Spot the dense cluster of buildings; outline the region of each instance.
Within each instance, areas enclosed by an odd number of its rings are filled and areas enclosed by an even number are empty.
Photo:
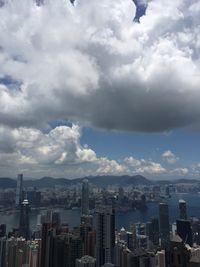
[[[111,180],[110,183],[100,182],[95,183],[90,179],[89,205],[90,211],[93,211],[97,205],[111,205],[115,207],[116,212],[126,212],[134,210],[145,210],[150,202],[158,203],[162,201],[162,199],[168,198],[175,193],[190,192],[194,193],[200,192],[200,185],[198,184],[185,183],[175,184],[169,184],[151,183],[148,185],[138,183],[133,185],[132,183],[114,183],[113,185]],[[22,196],[22,199],[26,198],[29,202],[32,208],[32,209],[47,208],[52,208],[77,209],[81,209],[82,184],[80,179],[71,183],[56,183],[56,178],[54,182],[49,178],[43,178],[38,181],[25,181],[24,186],[19,186],[23,184],[23,176],[19,174],[17,181],[17,191],[15,187],[15,181],[13,180],[11,186],[9,182],[7,189],[4,184],[0,190],[0,211],[6,211],[8,212],[14,210],[20,201],[19,197]]]
[[[39,215],[37,229],[32,233],[29,225],[30,205],[26,194],[23,189],[23,176],[19,174],[18,178],[16,194],[16,208],[20,211],[19,227],[15,229],[11,232],[7,233],[5,224],[0,224],[0,267],[102,267],[194,267],[200,266],[200,222],[187,218],[187,203],[183,200],[179,200],[179,212],[177,220],[175,224],[170,224],[169,217],[169,208],[167,203],[159,203],[158,213],[158,217],[151,218],[149,222],[145,223],[130,223],[130,228],[117,230],[115,226],[115,208],[111,205],[101,205],[96,206],[94,216],[90,214],[89,203],[89,185],[87,180],[82,181],[81,200],[81,209],[80,224],[72,229],[66,224],[62,223],[59,212],[51,210],[49,210],[43,215]],[[123,201],[124,189],[119,189],[119,201]]]

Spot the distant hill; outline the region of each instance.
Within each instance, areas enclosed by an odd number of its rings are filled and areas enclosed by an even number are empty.
[[[88,179],[90,183],[99,186],[117,185],[124,186],[129,185],[136,186],[141,185],[145,185],[147,186],[156,184],[158,185],[188,183],[199,183],[200,181],[196,180],[186,179],[182,179],[170,181],[165,180],[157,181],[152,181],[144,177],[145,176],[138,175],[132,176],[124,175],[122,176],[93,176],[85,177],[74,179],[59,178],[45,177],[39,179],[25,180],[24,182],[24,186],[26,187],[47,188],[52,188],[56,186],[61,186],[65,187],[70,185],[74,185],[78,183],[82,182],[83,179]],[[17,183],[16,179],[6,178],[0,178],[0,188],[15,188]]]
[[[67,179],[63,178],[57,178],[47,177],[43,177],[43,178],[32,180],[25,180],[24,182],[24,186],[27,187],[32,187],[43,188],[47,187],[51,188],[56,186],[57,185],[62,186],[66,186],[74,183],[74,181],[72,180]]]
[[[141,185],[151,185],[152,183],[152,182],[143,176],[139,175],[131,176],[123,175],[125,176],[100,176],[90,177],[86,177],[89,181],[89,182],[100,186],[115,185],[117,184],[122,186],[129,185],[134,185],[132,186]]]
[[[182,179],[175,180],[174,183],[178,184],[179,183],[184,183],[182,184],[186,183],[184,184],[190,183],[188,184],[195,183],[200,183],[200,180],[194,179],[186,179],[182,178]]]
[[[148,185],[152,184],[152,182],[144,177],[139,175],[135,176],[96,176],[92,177],[92,176],[88,177],[84,177],[71,180],[72,179],[60,178],[44,177],[40,179],[36,180],[32,180],[26,181],[24,182],[25,186],[29,187],[33,187],[34,186],[39,188],[46,187],[54,187],[55,185],[60,186],[66,186],[76,184],[82,182],[83,179],[88,179],[89,182],[95,185],[100,186],[114,185],[118,184],[123,186],[126,185]]]
[[[84,179],[88,179],[90,183],[100,186],[115,185],[134,185],[132,186],[141,185],[148,185],[152,184],[152,182],[144,177],[139,175],[135,175],[137,176],[97,176],[91,177],[93,176],[74,179],[59,178],[45,177],[39,179],[25,180],[24,182],[24,186],[27,187],[32,187],[43,188],[47,187],[52,188],[56,186],[67,186],[79,183]],[[7,178],[0,178],[0,188],[12,188],[16,187],[16,181],[15,179]]]
[[[7,188],[15,188],[17,183],[17,181],[13,179],[9,178],[0,178],[0,188],[4,188],[2,189]]]
[[[182,179],[170,180],[160,180],[155,183],[157,183],[161,185],[170,184],[190,184],[195,183],[193,184],[198,183],[200,183],[200,180],[195,179],[191,179],[181,178]]]

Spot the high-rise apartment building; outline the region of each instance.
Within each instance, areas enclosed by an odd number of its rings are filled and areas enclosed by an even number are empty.
[[[81,211],[82,215],[85,215],[89,214],[89,189],[88,180],[86,179],[84,179],[82,184],[82,188],[81,203]]]
[[[5,259],[6,265],[0,265],[2,267],[39,267],[40,247],[40,240],[28,241],[24,240],[26,239],[22,237],[18,238],[12,237],[6,240],[6,252]]]
[[[49,223],[43,223],[42,226],[42,231],[41,238],[42,236],[41,246],[41,250],[40,263],[40,267],[47,267],[48,265],[49,252],[49,248],[48,244],[49,242],[48,233],[51,227],[51,224]]]
[[[29,267],[39,267],[40,253],[40,248],[41,240],[36,240],[34,241],[29,241],[30,244],[28,246],[28,254],[29,258],[28,263],[29,261]]]
[[[76,259],[78,259],[82,257],[83,255],[83,244],[82,239],[79,234],[73,233],[68,235],[68,240],[66,245],[66,249],[67,263],[66,267],[75,267]],[[64,265],[63,267],[65,267]]]
[[[197,265],[189,265],[190,260],[191,256],[191,253],[187,246],[185,245],[183,241],[179,236],[176,235],[172,237],[171,236],[169,248],[166,251],[165,249],[166,265],[168,267],[182,267],[199,266]]]
[[[13,237],[7,240],[7,253],[6,257],[7,267],[19,267],[24,265],[22,264],[26,264],[28,259],[27,252],[27,244],[25,238],[21,237],[19,238],[15,238]]]
[[[105,263],[113,263],[113,257],[115,242],[115,212],[113,208],[112,207],[100,206],[96,211],[96,253],[97,267],[101,266]]]

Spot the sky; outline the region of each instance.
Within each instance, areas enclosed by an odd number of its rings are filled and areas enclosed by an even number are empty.
[[[143,175],[150,179],[159,179],[200,178],[200,21],[200,2],[195,0],[114,0],[77,0],[73,1],[63,0],[0,0],[0,176],[16,177],[17,173],[24,173],[25,177],[38,178],[46,176],[73,178],[91,175]]]

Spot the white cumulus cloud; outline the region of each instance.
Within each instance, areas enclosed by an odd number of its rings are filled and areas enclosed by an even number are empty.
[[[29,177],[35,178],[49,175],[49,176],[73,178],[89,175],[133,175],[140,174],[152,178],[161,179],[164,177],[182,177],[186,176],[197,177],[200,172],[200,164],[188,166],[178,166],[174,165],[164,166],[158,161],[154,161],[150,159],[138,158],[132,156],[119,159],[115,159],[104,156],[98,156],[95,151],[86,144],[81,144],[82,130],[77,124],[71,126],[58,126],[45,132],[38,129],[22,127],[18,128],[13,128],[2,126],[0,128],[0,162],[1,176],[16,176],[16,173],[22,172]],[[171,158],[171,153],[167,150],[164,155]]]
[[[35,1],[13,0],[7,0],[0,10],[0,80],[2,84],[0,88],[0,124],[15,127],[40,127],[55,119],[68,119],[101,128],[108,129],[154,132],[195,125],[199,125],[200,111],[199,99],[200,95],[200,43],[199,6],[196,1],[181,0],[153,0],[148,3],[146,15],[142,17],[140,24],[132,22],[136,9],[132,0],[116,1],[100,0],[86,0],[78,1],[74,7],[69,1],[57,0],[44,1],[44,5],[36,6]]]
[[[171,164],[175,164],[179,159],[171,150],[168,150],[164,152],[163,153],[162,155],[163,159],[164,160]]]
[[[166,170],[160,163],[151,161],[152,160],[138,159],[137,159],[133,157],[127,157],[129,158],[125,158],[125,162],[128,166],[132,167],[135,173],[145,174],[143,173],[150,174],[161,174],[166,173]]]

